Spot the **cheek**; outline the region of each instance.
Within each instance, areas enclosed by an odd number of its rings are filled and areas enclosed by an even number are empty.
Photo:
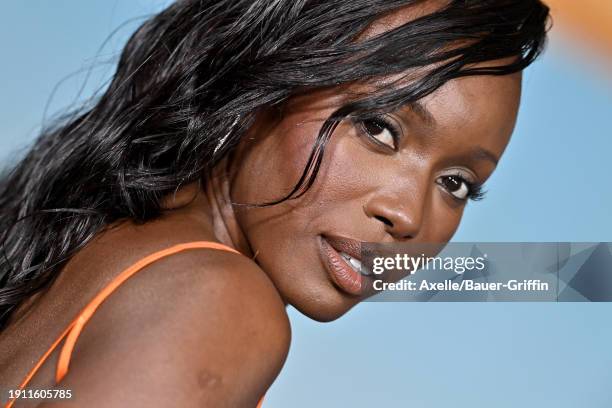
[[[440,243],[449,241],[459,227],[465,206],[454,202],[452,198],[446,197],[446,193],[440,190],[435,184],[432,188],[432,196],[430,208],[430,215],[426,221],[425,226],[425,233],[423,237],[423,241]]]
[[[320,124],[316,123],[299,124],[292,120],[288,120],[269,130],[264,134],[257,135],[257,142],[245,147],[246,153],[241,157],[238,172],[233,184],[234,198],[239,199],[246,199],[250,202],[261,202],[277,200],[291,192],[303,173],[317,135]]]

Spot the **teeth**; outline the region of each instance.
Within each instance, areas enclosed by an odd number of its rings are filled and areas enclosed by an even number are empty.
[[[369,271],[368,271],[364,268],[362,268],[362,265],[360,261],[343,252],[340,252],[340,254],[349,264],[354,270],[363,275],[370,275]]]

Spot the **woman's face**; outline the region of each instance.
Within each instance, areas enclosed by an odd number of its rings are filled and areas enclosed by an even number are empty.
[[[514,126],[520,99],[521,74],[503,76],[474,76],[451,80],[417,104],[383,116],[391,128],[378,121],[354,123],[346,119],[337,127],[325,149],[322,165],[311,188],[301,198],[262,208],[234,207],[237,221],[253,251],[256,261],[269,276],[286,302],[312,318],[323,321],[335,319],[371,293],[366,290],[370,278],[362,276],[348,266],[339,253],[343,252],[359,257],[358,242],[447,242],[455,232],[470,194],[491,175],[508,142]],[[295,98],[286,105],[281,115],[261,114],[242,142],[232,163],[230,195],[233,202],[248,203],[269,202],[285,196],[299,180],[322,124],[347,98],[346,90],[328,89]]]
[[[389,130],[374,122],[352,124],[350,120],[343,121],[334,132],[325,150],[323,162],[313,185],[301,198],[262,208],[235,208],[236,218],[260,265],[277,287],[285,301],[312,318],[326,320],[337,318],[368,294],[359,294],[359,282],[350,272],[338,267],[337,252],[351,252],[351,244],[362,242],[447,242],[458,227],[471,187],[482,183],[491,175],[508,142],[515,123],[520,96],[520,74],[505,76],[475,76],[452,80],[421,101],[418,107],[407,107],[386,117],[396,129]],[[326,90],[295,99],[286,107],[281,118],[262,116],[245,139],[234,161],[236,168],[231,184],[231,197],[234,202],[261,203],[281,198],[290,191],[302,173],[322,123],[344,99],[337,92]],[[361,286],[366,286],[368,278],[362,278]],[[393,131],[399,134],[394,146]]]

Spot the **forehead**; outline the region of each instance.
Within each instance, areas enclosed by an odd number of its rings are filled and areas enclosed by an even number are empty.
[[[469,76],[448,81],[438,89],[418,102],[432,117],[434,123],[429,123],[431,130],[428,140],[433,143],[437,140],[441,143],[445,135],[453,135],[452,140],[445,140],[446,144],[465,144],[470,141],[481,145],[499,156],[505,147],[514,127],[520,99],[522,73],[501,76]],[[376,36],[428,14],[435,12],[449,4],[449,0],[422,0],[393,10],[370,24],[357,41],[361,41]],[[362,91],[390,84],[402,86],[424,74],[434,67],[425,67],[409,72],[391,75],[383,78],[377,78],[362,84],[357,84],[352,88]],[[504,59],[475,65],[487,66],[504,65],[510,63],[512,59]],[[422,115],[414,115],[414,110],[410,107],[406,107],[410,115],[422,123]]]
[[[430,145],[446,146],[458,149],[463,149],[477,144],[499,157],[505,148],[514,127],[520,99],[521,81],[521,73],[501,76],[469,76],[448,81],[435,91],[417,102],[433,117],[433,125],[424,123],[421,115],[416,115],[411,105],[401,109],[407,118],[406,122],[411,131],[415,130],[424,136],[420,140]],[[299,106],[300,110],[318,111],[337,107],[355,98],[367,97],[380,86],[405,86],[422,75],[426,75],[432,67],[424,67],[410,72],[399,73],[338,86],[333,89],[320,90],[304,97],[295,98],[289,105]],[[374,36],[424,15],[434,12],[445,5],[447,1],[421,1],[398,9],[375,21],[362,34],[363,39]],[[510,63],[508,59],[477,64],[489,66]]]
[[[477,144],[499,156],[505,148],[514,127],[518,111],[521,91],[521,73],[501,76],[471,76],[450,80],[437,90],[419,101],[420,105],[431,114],[433,122],[430,126],[431,131],[426,138],[433,144],[444,144],[450,146]],[[413,111],[409,106],[404,110]]]

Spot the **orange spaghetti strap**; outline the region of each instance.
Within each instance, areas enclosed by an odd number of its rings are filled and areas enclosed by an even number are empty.
[[[56,373],[56,382],[60,382],[67,373],[70,361],[71,355],[77,339],[84,326],[92,316],[96,310],[112,292],[116,289],[126,280],[138,271],[159,259],[169,255],[189,249],[198,248],[206,248],[226,250],[234,252],[239,254],[239,252],[222,244],[211,242],[191,242],[193,243],[180,244],[154,253],[140,260],[124,271],[116,277],[96,295],[93,299],[82,311],[76,318],[63,346],[60,353]]]
[[[56,382],[60,382],[66,374],[68,370],[71,355],[77,339],[84,326],[96,310],[105,299],[126,280],[140,270],[159,259],[172,254],[186,250],[199,248],[225,250],[240,254],[238,251],[225,245],[219,243],[204,241],[196,241],[176,245],[166,249],[155,252],[140,260],[120,273],[91,300],[55,341],[26,376],[20,385],[18,389],[23,390],[48,357],[63,339],[67,336],[65,343],[61,350],[56,371]],[[16,399],[11,399],[5,406],[5,408],[11,408]]]

